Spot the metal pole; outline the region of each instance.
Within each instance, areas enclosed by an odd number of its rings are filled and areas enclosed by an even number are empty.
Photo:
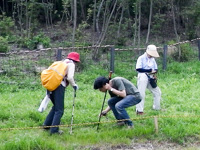
[[[58,61],[62,60],[62,49],[60,48],[58,48],[57,53],[56,60]]]
[[[110,54],[110,72],[111,70],[114,74],[114,62],[115,52],[115,48],[113,47],[111,47]]]
[[[76,90],[74,90],[74,94],[73,103],[72,113],[71,124],[70,134],[72,134],[72,130],[73,122],[74,112],[75,104]]]
[[[164,50],[163,53],[163,70],[165,71],[167,68],[167,54],[168,46],[166,45],[164,45],[163,50]]]
[[[107,90],[105,93],[103,102],[100,114],[99,115],[99,119],[97,127],[97,131],[98,131],[101,118],[101,115],[103,110],[106,97],[107,93]],[[111,70],[109,73],[109,80],[111,80],[112,72]]]
[[[97,126],[97,130],[98,132],[100,122],[101,120],[101,114],[103,110],[106,97],[107,93],[107,90],[105,93],[103,102],[100,114],[99,113],[99,118]]]
[[[200,60],[200,40],[197,40],[199,53],[199,62]]]

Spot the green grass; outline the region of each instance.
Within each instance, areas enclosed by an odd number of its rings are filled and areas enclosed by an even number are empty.
[[[165,72],[160,69],[158,76],[158,84],[162,92],[161,111],[156,111],[152,110],[153,97],[149,91],[146,92],[145,115],[141,117],[135,115],[135,106],[127,109],[130,116],[134,121],[135,129],[128,130],[124,127],[119,127],[115,126],[113,114],[110,112],[108,115],[108,120],[102,117],[99,131],[96,132],[97,124],[92,124],[98,121],[98,115],[100,112],[104,95],[105,94],[93,89],[93,83],[95,78],[101,75],[107,76],[109,71],[95,67],[88,68],[88,70],[80,73],[76,73],[75,77],[79,88],[75,101],[74,124],[78,124],[73,127],[73,134],[69,135],[70,127],[65,126],[60,128],[65,131],[62,136],[56,135],[50,136],[48,132],[43,131],[42,129],[36,128],[29,129],[29,127],[38,127],[42,125],[52,105],[50,102],[47,109],[42,114],[37,111],[41,100],[45,94],[45,89],[39,84],[39,78],[31,85],[32,81],[20,80],[17,84],[10,84],[2,83],[0,87],[0,120],[0,139],[1,150],[8,150],[12,149],[21,150],[31,150],[35,149],[44,150],[49,150],[84,149],[91,149],[91,147],[101,147],[107,145],[111,145],[115,146],[123,144],[130,144],[132,140],[137,139],[141,141],[151,140],[176,142],[179,144],[183,144],[188,142],[199,141],[200,137],[200,121],[199,117],[200,113],[200,100],[199,96],[200,78],[200,62],[194,62],[180,63],[175,62],[168,64],[168,68]],[[65,112],[62,118],[62,125],[70,125],[72,113],[73,89],[69,86],[66,90],[65,99]],[[122,76],[130,79],[135,85],[136,81],[136,74],[133,69],[133,76],[131,76],[130,69],[126,77],[126,74],[123,67],[123,72],[117,69],[113,76]],[[158,116],[159,132],[155,134],[154,121],[153,116]],[[7,80],[12,81],[12,79],[5,77],[0,77],[1,80]],[[12,130],[6,130],[10,128],[15,128]],[[105,107],[108,105],[105,102]],[[109,95],[107,95],[108,100]]]

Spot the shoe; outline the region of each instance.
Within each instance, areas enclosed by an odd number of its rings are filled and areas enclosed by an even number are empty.
[[[140,112],[138,111],[137,110],[136,115],[144,115],[144,112]]]
[[[129,125],[128,124],[127,129],[133,129],[135,127],[133,125]]]
[[[117,126],[124,126],[125,124],[125,122],[119,121],[121,122],[117,122]]]
[[[154,104],[152,107],[153,110],[159,111],[160,109],[161,108],[156,108]]]
[[[56,134],[60,135],[64,133],[62,130],[60,130],[57,132],[50,133],[50,135]]]
[[[42,125],[42,129],[45,131],[49,131],[50,129],[50,127],[45,126],[47,125]]]

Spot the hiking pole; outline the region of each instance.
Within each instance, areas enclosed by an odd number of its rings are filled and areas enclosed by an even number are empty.
[[[101,118],[101,116],[103,109],[106,97],[107,93],[107,89],[104,96],[104,98],[101,110],[99,117],[99,119],[97,127],[97,131],[98,131]],[[109,82],[111,79],[112,71],[110,71],[109,74]]]
[[[74,89],[73,105],[72,112],[71,125],[70,134],[72,134],[72,130],[73,120],[74,113],[75,101],[76,93],[76,89]]]

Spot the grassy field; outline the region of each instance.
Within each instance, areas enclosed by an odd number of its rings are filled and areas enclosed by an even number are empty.
[[[108,119],[102,117],[99,131],[96,130],[97,126],[98,116],[100,112],[104,95],[105,94],[93,89],[93,83],[95,78],[101,75],[107,76],[109,71],[95,67],[91,67],[91,69],[76,74],[75,78],[79,87],[75,101],[73,135],[69,134],[72,114],[73,90],[70,86],[66,89],[65,100],[65,112],[62,118],[62,125],[61,129],[64,131],[64,135],[54,135],[50,136],[48,132],[44,131],[40,128],[52,105],[50,102],[46,111],[40,114],[37,110],[41,100],[45,94],[45,89],[40,85],[39,80],[32,84],[28,81],[22,84],[9,84],[3,83],[0,87],[0,150],[47,150],[100,149],[115,149],[125,146],[127,149],[133,142],[144,143],[148,141],[155,141],[159,143],[166,141],[176,143],[183,146],[200,141],[200,100],[199,96],[200,90],[200,61],[191,61],[193,62],[181,63],[174,62],[169,64],[166,72],[160,70],[158,77],[158,84],[162,92],[161,111],[156,111],[152,110],[152,105],[153,99],[151,94],[148,90],[146,93],[145,112],[145,116],[136,116],[135,111],[135,106],[127,109],[128,113],[134,122],[134,129],[128,129],[125,127],[116,127],[112,111],[108,115]],[[113,76],[122,76],[130,80],[136,85],[136,71],[126,74],[125,69],[123,69],[113,74]],[[155,132],[154,119],[156,115],[158,119],[158,133]],[[2,81],[6,77],[0,77]],[[107,99],[110,97],[107,94]],[[105,102],[105,107],[108,105]]]

